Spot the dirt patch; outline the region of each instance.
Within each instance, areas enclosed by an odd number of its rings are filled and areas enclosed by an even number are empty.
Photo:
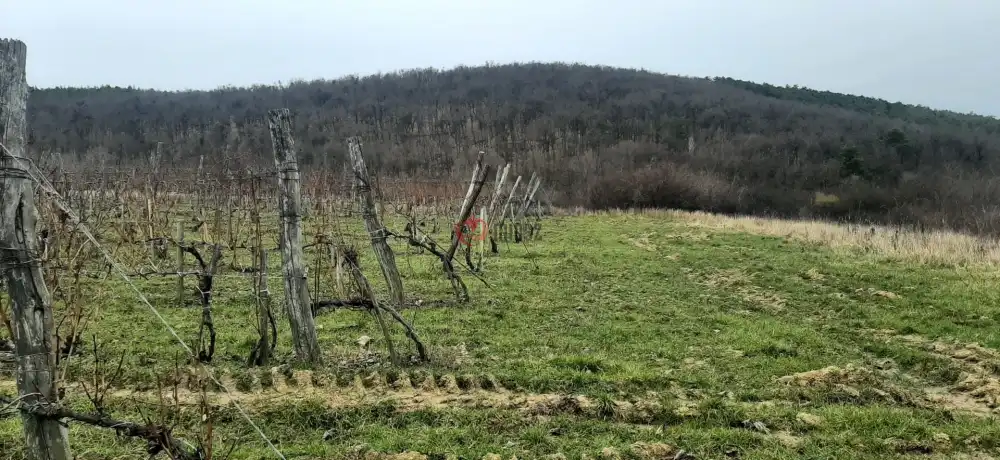
[[[821,369],[802,372],[785,376],[778,379],[780,383],[790,384],[801,386],[838,385],[860,383],[864,381],[869,373],[869,370],[849,364],[845,367],[829,366]]]
[[[597,400],[578,395],[548,396],[538,395],[529,411],[532,415],[547,416],[564,414],[624,422],[634,424],[644,424],[651,423],[666,416],[682,416],[677,414],[673,407],[665,407],[656,395],[631,401],[603,399]]]
[[[654,443],[636,442],[631,445],[630,448],[631,453],[635,456],[642,459],[659,459],[672,458],[678,453],[678,449],[674,446],[662,443]]]
[[[804,439],[802,437],[796,436],[791,433],[787,431],[777,431],[771,435],[781,444],[786,447],[791,448],[798,448],[804,443]]]
[[[234,402],[248,408],[271,407],[282,401],[321,401],[330,408],[356,407],[390,402],[396,410],[403,412],[426,409],[449,408],[521,410],[532,416],[547,416],[565,414],[614,420],[627,423],[643,424],[662,416],[665,410],[656,395],[631,401],[608,400],[596,401],[583,396],[545,393],[523,393],[510,391],[502,387],[494,376],[457,376],[450,374],[436,375],[424,372],[383,374],[378,372],[346,378],[331,377],[309,371],[274,368],[265,373],[270,385],[263,386],[258,378],[244,375],[237,378],[225,375],[219,377],[223,387],[210,388],[203,393],[199,385],[203,380],[191,375],[177,381],[177,385],[164,388],[161,393],[154,389],[116,389],[109,394],[112,398],[145,401],[152,403],[162,402],[180,407],[197,407],[204,396],[212,406],[224,406]],[[0,381],[0,393],[16,393],[14,381]],[[69,395],[85,394],[78,384],[69,384],[66,389]]]
[[[740,269],[723,269],[708,274],[694,275],[689,275],[695,278],[702,284],[711,288],[724,289],[735,293],[748,303],[753,304],[768,312],[778,312],[784,310],[786,302],[780,295],[753,284],[753,276]]]
[[[889,403],[912,403],[916,397],[892,382],[897,377],[893,370],[879,370],[847,363],[844,367],[830,365],[824,368],[797,373],[781,377],[777,381],[785,386],[787,398],[795,400],[822,400],[830,402],[848,402],[862,404],[878,402]]]
[[[929,386],[925,388],[925,400],[933,406],[973,414],[986,415],[1000,412],[1000,376],[997,372],[1000,368],[1000,351],[984,347],[977,343],[950,342],[941,340],[933,340],[914,334],[899,334],[891,330],[873,330],[868,332],[886,340],[894,340],[918,347],[937,357],[947,359],[963,371],[955,384],[947,387]]]
[[[811,268],[801,274],[802,278],[807,280],[819,282],[825,280],[826,276],[817,269],[815,268]]]
[[[605,459],[620,459],[627,458],[643,460],[652,460],[682,458],[693,458],[676,447],[668,444],[656,443],[636,442],[629,446],[623,451],[628,455],[623,455],[621,450],[611,447],[606,447],[596,454],[596,458]],[[432,457],[421,453],[409,451],[397,454],[369,451],[367,445],[359,445],[350,449],[345,458],[352,460],[424,460]],[[493,453],[484,455],[481,460],[506,460],[503,456]],[[564,454],[556,453],[540,457],[554,460],[567,458]],[[583,454],[582,458],[595,458],[589,455]],[[446,459],[459,458],[452,456],[445,456]],[[515,454],[511,459],[518,459]]]
[[[889,291],[872,288],[860,288],[855,290],[855,294],[872,297],[879,297],[887,299],[893,300],[901,298],[900,295]]]
[[[657,246],[650,241],[650,237],[655,236],[655,233],[650,233],[648,234],[643,234],[638,237],[626,237],[626,241],[627,241],[638,248],[651,252],[657,252]]]

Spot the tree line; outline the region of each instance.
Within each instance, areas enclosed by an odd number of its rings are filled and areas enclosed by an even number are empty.
[[[29,101],[30,147],[36,156],[55,151],[81,168],[137,164],[161,142],[162,156],[174,164],[194,165],[203,155],[207,162],[267,163],[270,144],[265,119],[268,108],[289,107],[294,115],[294,133],[304,168],[344,168],[348,160],[346,137],[363,138],[372,169],[384,177],[448,178],[465,176],[480,149],[489,152],[488,161],[498,166],[507,161],[546,177],[546,197],[554,203],[599,208],[635,206],[842,219],[954,228],[981,233],[1000,231],[1000,189],[993,173],[1000,160],[1000,119],[798,87],[783,87],[725,78],[689,78],[632,69],[557,63],[523,63],[446,69],[425,69],[282,84],[172,92],[118,87],[32,89]]]

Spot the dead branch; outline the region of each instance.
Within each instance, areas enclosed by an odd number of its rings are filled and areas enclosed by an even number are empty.
[[[391,316],[404,327],[406,335],[416,345],[419,360],[426,363],[429,359],[425,347],[410,324],[392,307],[384,304],[378,301],[370,284],[358,265],[355,253],[348,253],[345,257],[345,261],[362,294],[367,297],[366,301],[371,305],[370,311],[377,319],[382,329],[388,343],[390,353],[393,357],[393,363],[397,362],[394,349],[386,326],[383,321],[380,313],[384,311]]]
[[[406,240],[410,246],[417,247],[425,250],[436,256],[442,262],[443,270],[451,283],[456,296],[459,302],[464,302],[469,299],[468,290],[465,284],[455,271],[452,260],[437,244],[434,240],[424,233],[416,226],[408,224],[406,228],[408,235],[405,236],[390,232],[392,236]]]
[[[355,298],[353,299],[340,300],[335,299],[313,302],[311,306],[314,316],[317,316],[328,311],[333,311],[339,309],[364,310],[367,311],[376,307],[371,300],[362,298]]]
[[[147,452],[151,457],[165,452],[174,460],[202,460],[206,458],[200,448],[196,448],[188,443],[173,437],[170,429],[161,426],[151,425],[143,425],[131,422],[114,419],[101,413],[80,413],[58,404],[49,403],[40,399],[28,403],[22,400],[13,400],[8,398],[0,397],[0,405],[7,407],[15,408],[23,413],[29,414],[42,419],[58,421],[70,420],[101,428],[114,429],[119,436],[143,439],[147,441]]]
[[[387,326],[381,315],[381,311],[378,306],[379,304],[375,296],[374,291],[367,279],[361,271],[356,262],[357,258],[357,253],[353,251],[349,251],[345,256],[353,277],[361,294],[367,297],[374,307],[369,310],[376,319],[386,341],[391,360],[393,364],[400,364],[400,362]]]

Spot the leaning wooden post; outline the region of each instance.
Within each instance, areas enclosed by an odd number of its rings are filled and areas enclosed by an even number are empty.
[[[301,361],[313,364],[321,364],[321,355],[309,297],[302,244],[300,183],[294,143],[291,133],[290,113],[288,109],[269,110],[268,119],[280,189],[279,202],[279,212],[281,219],[281,249],[286,304],[296,356]]]
[[[388,286],[390,297],[397,306],[401,306],[405,299],[402,281],[394,258],[394,254],[386,240],[388,233],[380,221],[371,187],[372,183],[363,158],[360,139],[353,137],[348,140],[349,153],[354,173],[354,188],[359,201],[366,229],[370,237],[370,241],[380,265]]]
[[[512,186],[507,199],[504,204],[499,215],[499,219],[497,222],[498,225],[502,225],[504,221],[508,219],[508,210],[513,199],[516,191],[521,181],[522,177],[518,176]]]
[[[26,45],[21,41],[0,39],[0,140],[6,148],[0,151],[0,266],[11,299],[17,367],[17,383],[20,405],[30,407],[43,403],[57,403],[58,395],[55,379],[54,329],[50,295],[45,284],[39,260],[35,227],[37,218],[34,200],[34,185],[23,160],[27,128],[26,111],[28,88],[26,81]],[[67,460],[71,458],[67,430],[57,419],[42,417],[28,411],[21,411],[28,458],[40,460]]]
[[[509,173],[510,166],[509,162],[497,176],[492,197],[487,208],[487,218],[491,217],[495,215],[497,206]]]
[[[466,196],[464,197],[458,220],[456,224],[454,236],[446,256],[449,261],[453,259],[461,240],[459,233],[470,215],[487,177],[490,167],[483,164],[485,152],[480,151],[477,160]]]
[[[541,178],[537,177],[530,185],[527,191],[522,205],[520,210],[518,214],[519,219],[523,217],[529,208],[539,187],[541,182]]]
[[[497,252],[497,245],[494,237],[489,234],[489,227],[493,222],[493,218],[496,214],[499,201],[501,195],[508,175],[511,164],[506,164],[501,173],[498,173],[496,180],[493,194],[484,216],[482,217],[485,231],[484,234],[484,242],[488,237],[491,247],[491,252]],[[499,221],[502,222],[502,217]],[[480,260],[480,265],[483,263]]]

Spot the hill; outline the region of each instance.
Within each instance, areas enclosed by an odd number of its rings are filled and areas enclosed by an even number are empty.
[[[957,228],[986,234],[1000,229],[1000,190],[991,172],[1000,164],[1000,120],[842,94],[733,80],[679,77],[638,70],[566,64],[532,63],[436,70],[428,69],[332,80],[293,82],[287,85],[177,92],[112,87],[33,89],[28,106],[34,152],[63,151],[94,166],[97,158],[123,163],[146,157],[157,141],[165,144],[164,154],[176,164],[196,162],[203,153],[210,162],[229,157],[245,162],[269,162],[270,142],[262,118],[268,109],[287,106],[294,111],[303,164],[338,168],[346,158],[345,136],[362,135],[374,167],[384,176],[433,177],[465,176],[475,150],[489,150],[495,162],[512,161],[545,177],[550,198],[557,203],[602,208],[623,206],[668,207],[726,212],[855,219]]]

